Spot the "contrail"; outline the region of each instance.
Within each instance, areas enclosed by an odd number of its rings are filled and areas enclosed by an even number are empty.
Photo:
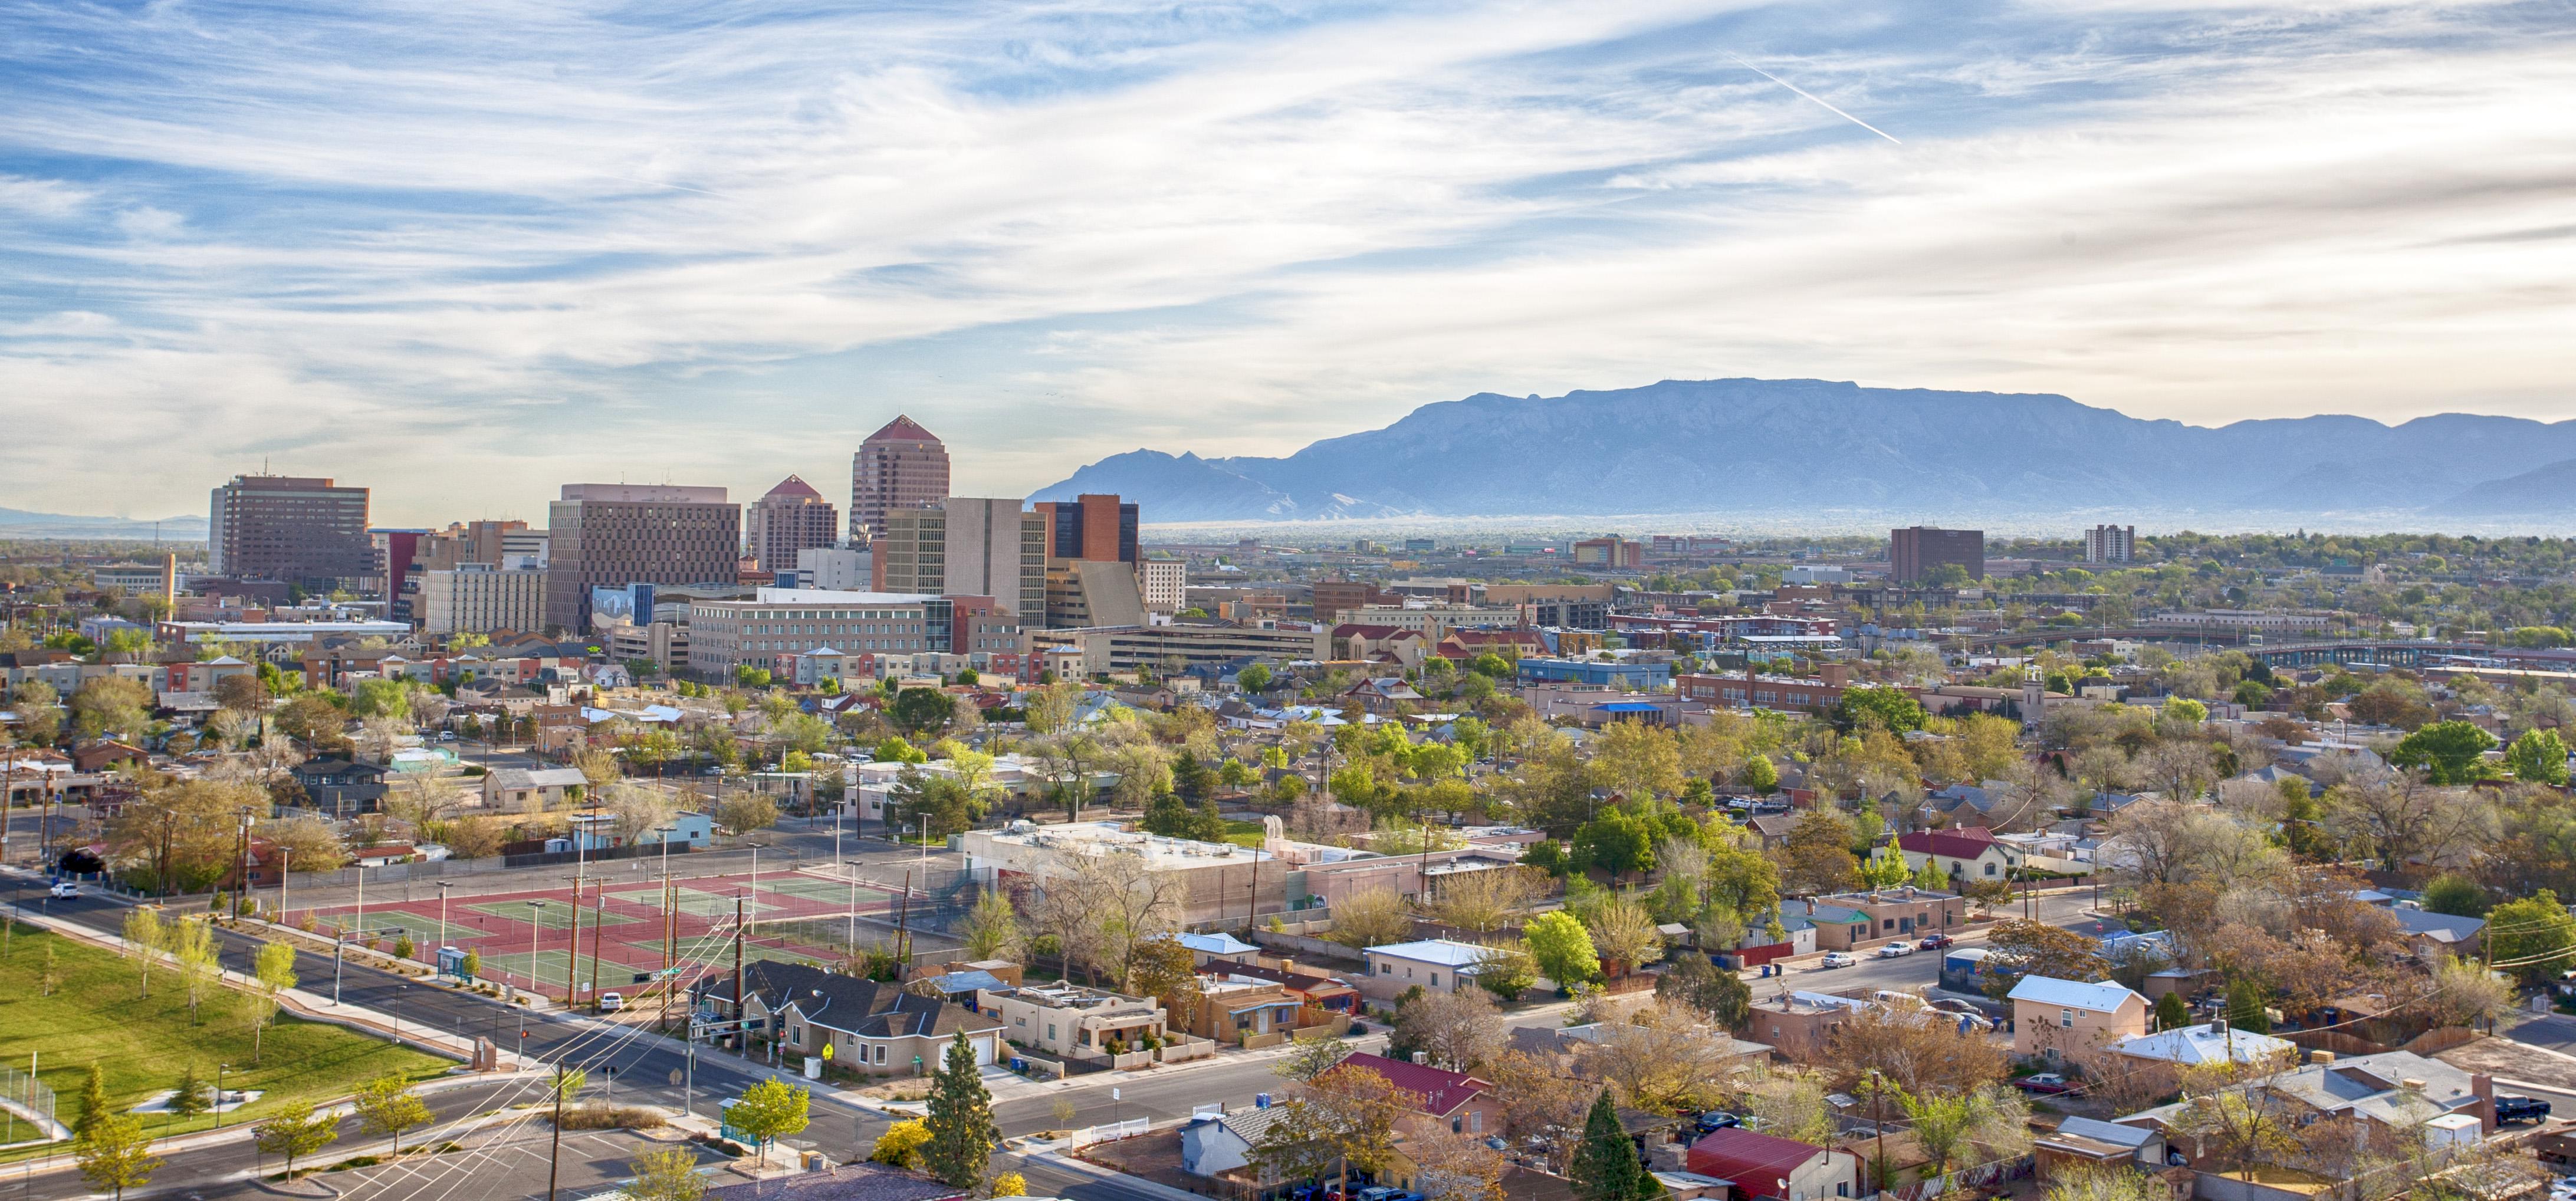
[[[1758,67],[1738,55],[1728,54],[1738,64],[1842,117],[1856,125],[1893,143],[1901,145],[1901,141],[1884,131]]]

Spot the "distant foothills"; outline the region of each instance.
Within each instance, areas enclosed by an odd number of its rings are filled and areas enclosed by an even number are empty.
[[[1270,522],[1697,514],[1788,527],[1823,518],[1836,525],[1868,519],[2062,523],[2074,514],[2109,513],[2205,527],[2425,528],[2540,532],[2576,514],[2576,423],[2445,413],[2394,426],[2343,414],[2241,422],[2215,428],[2136,418],[2057,395],[1873,388],[1822,380],[1720,379],[1518,398],[1489,393],[1423,406],[1386,428],[1319,441],[1285,458],[1204,458],[1143,448],[1090,464],[1032,499],[1114,492],[1138,503],[1151,522]]]

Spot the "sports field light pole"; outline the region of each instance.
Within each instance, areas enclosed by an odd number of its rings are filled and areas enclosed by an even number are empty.
[[[750,891],[756,897],[758,889],[758,854],[765,844],[753,842],[747,844],[751,851]],[[745,919],[751,923],[756,923],[756,912],[757,902],[754,900],[752,913]]]
[[[439,903],[439,919],[440,923],[439,938],[440,949],[444,949],[448,941],[447,907],[449,890],[452,886],[452,881],[440,880],[435,883],[440,892]]]
[[[656,983],[661,999],[660,1014],[657,1020],[657,1031],[667,1030],[669,1023],[669,1004],[672,985],[671,971],[674,965],[676,899],[671,888],[668,856],[670,837],[676,826],[665,825],[654,828],[660,847],[662,891],[665,913],[665,955],[660,976]]]
[[[845,861],[850,873],[848,895],[848,944],[855,950],[856,889],[859,879],[860,861]]]
[[[538,939],[542,929],[542,910],[545,902],[541,900],[530,900],[526,902],[531,910],[531,942],[530,991],[542,999],[543,993],[538,973],[539,961]]]

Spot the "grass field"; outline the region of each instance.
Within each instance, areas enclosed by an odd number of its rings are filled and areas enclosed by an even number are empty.
[[[1226,820],[1227,830],[1225,841],[1257,850],[1264,848],[1266,839],[1264,822],[1251,820]]]
[[[138,962],[22,924],[14,929],[8,955],[0,960],[0,1061],[24,1065],[32,1054],[39,1056],[41,1078],[60,1098],[59,1119],[68,1124],[79,1118],[79,1098],[89,1064],[100,1064],[110,1104],[122,1111],[176,1085],[183,1069],[193,1062],[206,1085],[213,1086],[218,1063],[226,1065],[223,1087],[265,1091],[259,1102],[225,1116],[228,1125],[261,1118],[293,1099],[317,1101],[346,1094],[363,1081],[395,1072],[421,1080],[444,1074],[454,1063],[334,1026],[280,1016],[265,1032],[258,1061],[253,1060],[248,998],[221,985],[209,986],[192,1024],[178,979],[167,968],[154,971],[148,998],[141,995]],[[159,1115],[139,1115],[151,1136],[214,1126],[212,1115],[167,1124]],[[61,982],[52,995],[44,995],[38,979],[50,946]]]

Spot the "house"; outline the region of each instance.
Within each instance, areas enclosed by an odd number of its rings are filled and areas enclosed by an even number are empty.
[[[1324,1074],[1365,1069],[1377,1073],[1398,1090],[1415,1098],[1413,1115],[1459,1134],[1477,1135],[1502,1131],[1502,1110],[1491,1083],[1468,1074],[1362,1052],[1351,1054]]]
[[[1273,963],[1242,962],[1226,964],[1222,969],[1229,976],[1273,981],[1279,984],[1302,1004],[1334,1013],[1356,1013],[1361,1004],[1361,994],[1357,989],[1335,977],[1299,970],[1294,961],[1284,960]]]
[[[1474,985],[1473,978],[1489,949],[1478,945],[1444,939],[1432,939],[1367,948],[1364,953],[1368,973],[1360,985],[1361,992],[1370,999],[1391,1002],[1413,986],[1420,986],[1427,992],[1455,992]]]
[[[2321,1119],[2348,1118],[2381,1126],[2410,1141],[2423,1134],[2435,1141],[2472,1141],[2495,1129],[2493,1079],[2437,1060],[2400,1051],[2338,1058],[2296,1066],[2238,1085],[2235,1090],[2261,1111],[2279,1116],[2285,1126],[2301,1128]],[[2165,1134],[2171,1150],[2193,1165],[2217,1153],[2185,1101],[2121,1117],[2121,1125],[2150,1126]]]
[[[2465,957],[2474,955],[2486,923],[2484,918],[2434,913],[2413,905],[2392,905],[2387,910],[2396,920],[2418,951]]]
[[[869,1162],[853,1162],[818,1171],[790,1174],[706,1189],[701,1201],[957,1201],[972,1195],[973,1190],[955,1188],[922,1173],[897,1169]]]
[[[338,818],[375,812],[388,792],[386,767],[339,756],[330,756],[306,761],[290,769],[290,773],[307,796],[307,807]]]
[[[1406,669],[1417,667],[1430,651],[1430,642],[1423,631],[1386,625],[1345,623],[1335,627],[1332,636],[1336,657],[1343,660],[1390,664]]]
[[[1851,1153],[1737,1128],[1723,1128],[1698,1138],[1688,1149],[1684,1163],[1689,1172],[1733,1182],[1740,1198],[1782,1201],[1818,1201],[1823,1198],[1851,1198],[1858,1192],[1859,1160]]]
[[[1148,1039],[1161,1039],[1166,1033],[1166,1010],[1153,1000],[1070,984],[978,990],[974,1009],[999,1019],[1009,1042],[1076,1060],[1120,1066],[1119,1057],[1137,1052]]]
[[[1955,893],[1928,890],[1906,885],[1873,891],[1832,894],[1817,898],[1818,902],[1853,911],[1863,916],[1870,929],[1861,939],[1885,938],[1906,939],[1928,932],[1943,932],[1966,927],[1966,900]]]
[[[2052,1059],[2066,1058],[2089,1059],[2115,1043],[2146,1034],[2150,1007],[2145,997],[2117,983],[2087,983],[2026,974],[2006,996],[2013,1006],[2014,1052],[2019,1055]]]
[[[1798,815],[1786,814],[1765,814],[1751,817],[1745,824],[1760,837],[1760,850],[1770,851],[1785,848],[1800,819]]]
[[[1939,872],[1955,882],[2008,879],[2021,857],[2014,845],[1998,841],[1989,829],[1980,825],[1941,830],[1918,831],[1901,835],[1897,841],[1909,868],[1919,872],[1926,861],[1935,863]]]
[[[1228,1114],[1193,1116],[1181,1130],[1181,1164],[1184,1170],[1197,1176],[1216,1177],[1232,1172],[1245,1174],[1248,1184],[1270,1183],[1252,1165],[1252,1154],[1272,1124],[1287,1112],[1284,1108],[1265,1105]]]
[[[2245,1065],[2284,1059],[2296,1059],[2298,1045],[2270,1035],[2234,1030],[2222,1019],[2130,1038],[2111,1043],[2108,1050],[2131,1060],[2180,1066],[2193,1066],[2233,1061]]]
[[[1278,982],[1249,977],[1235,977],[1221,972],[1199,977],[1199,991],[1192,1003],[1167,1015],[1171,1025],[1194,1036],[1252,1048],[1274,1045],[1285,1041],[1298,1027],[1303,1003]]]
[[[1802,919],[1812,924],[1815,950],[1851,950],[1874,939],[1877,920],[1863,910],[1818,900],[1784,900],[1779,907],[1785,923],[1790,918]]]
[[[505,768],[488,772],[483,781],[483,803],[486,808],[508,812],[537,813],[565,806],[579,797],[588,784],[586,774],[573,768],[531,769]]]
[[[2034,1139],[2033,1156],[2043,1179],[2089,1168],[2127,1168],[2148,1173],[2160,1172],[2166,1165],[2167,1148],[2164,1133],[2150,1125],[2127,1125],[2072,1115],[2062,1120],[2054,1131]]]
[[[749,998],[740,1015],[774,1038],[783,1054],[821,1056],[827,1046],[834,1066],[873,1075],[914,1075],[938,1067],[953,1036],[964,1031],[980,1065],[996,1061],[1004,1025],[997,1019],[939,999],[911,994],[898,985],[828,972],[803,964],[762,960],[745,965],[742,979]],[[732,973],[714,973],[693,988],[693,1006],[704,1016],[721,1020],[734,1017]]]
[[[1367,713],[1380,714],[1390,712],[1404,704],[1424,702],[1425,698],[1401,677],[1377,677],[1364,680],[1347,691],[1343,696],[1357,702]]]
[[[1867,1000],[1799,989],[1753,1002],[1745,1034],[1793,1059],[1810,1059],[1823,1051],[1834,1029],[1873,1007]]]
[[[1236,964],[1250,963],[1259,958],[1259,948],[1253,944],[1243,942],[1227,933],[1199,934],[1185,932],[1170,936],[1193,952],[1195,966],[1206,967],[1213,963]]]
[[[123,742],[101,739],[80,744],[72,750],[70,757],[76,771],[84,773],[98,773],[120,764],[130,764],[140,767],[148,764],[150,755],[142,749]]]

